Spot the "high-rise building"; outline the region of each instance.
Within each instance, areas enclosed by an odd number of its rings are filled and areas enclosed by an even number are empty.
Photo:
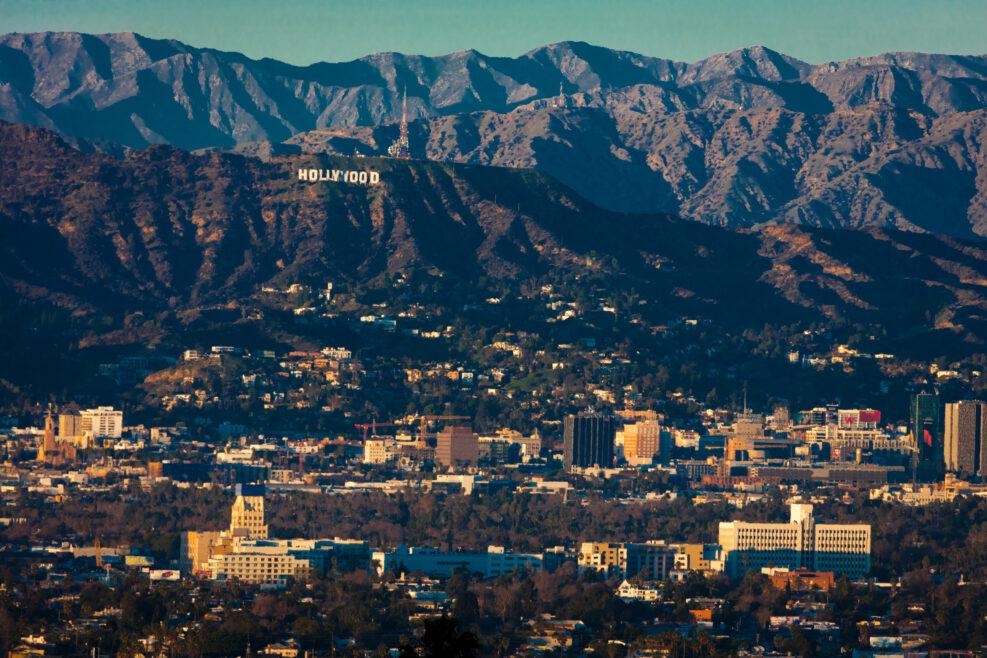
[[[82,426],[82,417],[77,413],[61,413],[58,417],[58,436],[64,440],[74,440],[75,438],[83,435]]]
[[[910,408],[910,425],[916,445],[919,449],[924,459],[941,459],[943,454],[940,433],[940,403],[938,394],[920,393],[913,396]]]
[[[622,433],[624,445],[624,455],[629,463],[651,462],[656,455],[661,460],[667,460],[671,451],[671,433],[667,428],[663,428],[657,420],[647,420],[624,426]]]
[[[984,443],[987,438],[987,402],[966,400],[945,405],[944,459],[946,469],[964,476],[974,477],[987,475],[987,447]]]
[[[567,416],[564,421],[564,466],[566,470],[576,467],[584,468],[593,466],[604,467],[612,467],[614,458],[615,427],[614,418],[591,413],[579,413],[581,414]]]
[[[733,577],[740,577],[747,570],[759,570],[765,567],[805,568],[815,571],[830,571],[858,578],[870,571],[871,527],[863,524],[849,525],[817,524],[812,515],[813,506],[809,504],[791,504],[790,523],[751,523],[739,521],[721,522],[719,526],[719,543],[722,548],[726,572]]]
[[[268,538],[264,501],[265,490],[263,485],[254,485],[236,484],[236,498],[232,507],[230,533],[231,537],[262,538]]]
[[[388,447],[389,442],[393,445],[393,442],[386,439],[367,439],[364,444],[364,463],[379,464],[383,464],[387,462],[389,456]]]
[[[457,426],[455,427],[448,427],[436,434],[436,447],[435,454],[436,462],[441,465],[451,467],[476,465],[479,458],[479,450],[478,439],[470,427]]]
[[[307,578],[325,573],[331,566],[345,570],[365,568],[369,560],[369,547],[366,541],[341,539],[268,539],[268,530],[265,520],[263,485],[240,485],[236,487],[237,497],[232,507],[230,530],[218,532],[183,532],[181,541],[180,566],[184,573],[210,577],[214,580],[227,580],[235,578],[246,583],[284,583],[288,577]]]
[[[231,543],[225,532],[213,531],[190,531],[182,533],[179,566],[181,570],[187,574],[206,571],[210,557],[231,550]]]
[[[123,426],[122,411],[116,410],[111,407],[98,407],[93,409],[83,410],[79,412],[62,413],[58,415],[58,437],[66,442],[73,442],[82,447],[87,447],[92,438],[108,438],[117,439],[122,436]]]

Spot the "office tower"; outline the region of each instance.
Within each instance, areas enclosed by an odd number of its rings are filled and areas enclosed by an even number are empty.
[[[564,421],[564,468],[569,471],[572,467],[587,467],[596,466],[608,468],[613,466],[615,435],[615,424],[613,418],[591,413],[579,413],[581,414],[567,416]]]
[[[95,437],[121,438],[123,426],[122,417],[122,411],[114,410],[113,407],[102,406],[100,407],[81,411],[79,419],[72,428],[80,435],[87,435]]]
[[[265,489],[263,485],[252,485],[236,484],[236,498],[232,507],[231,516],[230,535],[234,537],[259,538],[268,538],[268,527],[266,523],[264,499]]]
[[[946,469],[964,476],[971,477],[987,475],[987,451],[984,442],[987,437],[987,403],[980,401],[971,401],[967,400],[945,405],[944,457]]]
[[[383,464],[387,462],[388,458],[388,440],[384,439],[367,439],[364,444],[364,463],[377,464]]]
[[[77,413],[63,413],[58,415],[58,436],[64,440],[72,440],[76,437],[83,435],[82,426],[82,416]]]
[[[438,464],[451,467],[477,465],[479,453],[478,439],[470,427],[459,427],[447,427],[442,431],[437,433],[435,457]]]
[[[630,463],[649,462],[656,456],[661,460],[667,460],[671,451],[671,434],[669,430],[662,427],[657,420],[648,420],[624,426],[623,432],[624,444],[624,456]]]
[[[910,409],[910,426],[916,446],[920,449],[923,459],[941,459],[943,453],[939,427],[940,427],[940,407],[938,394],[919,393],[912,397]]]

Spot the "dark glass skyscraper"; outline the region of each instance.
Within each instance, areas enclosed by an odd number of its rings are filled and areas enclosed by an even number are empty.
[[[568,416],[564,420],[564,466],[567,471],[574,467],[612,467],[614,458],[615,423],[613,418],[592,413],[582,413]]]
[[[943,447],[940,430],[941,422],[940,400],[938,394],[919,393],[913,396],[910,407],[910,425],[918,448],[924,460],[930,460],[943,461]]]

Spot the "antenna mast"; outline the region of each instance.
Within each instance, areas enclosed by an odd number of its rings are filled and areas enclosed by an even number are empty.
[[[407,90],[405,85],[403,92],[402,109],[402,117],[399,129],[399,137],[388,149],[388,155],[395,158],[410,159],[410,145],[408,137],[407,114]]]

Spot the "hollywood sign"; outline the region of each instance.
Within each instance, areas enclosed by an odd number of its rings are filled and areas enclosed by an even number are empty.
[[[330,169],[298,169],[298,180],[310,182],[340,182],[367,185],[377,185],[380,181],[380,173],[375,171],[349,171]]]

